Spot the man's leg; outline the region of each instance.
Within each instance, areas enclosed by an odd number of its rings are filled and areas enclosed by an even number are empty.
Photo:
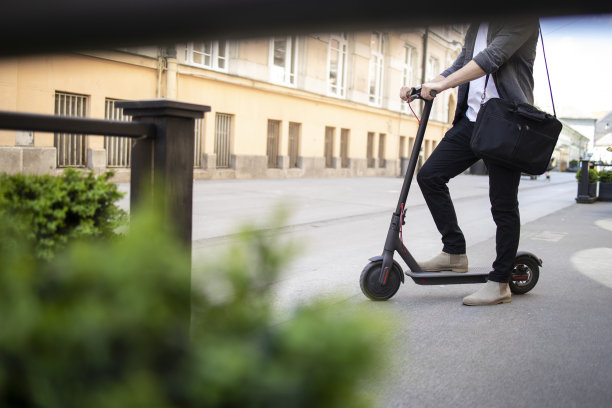
[[[496,236],[496,258],[493,264],[493,270],[489,276],[489,280],[504,283],[509,282],[519,244],[520,234],[520,216],[518,204],[518,189],[520,181],[521,172],[492,164],[487,162],[489,173],[489,191],[492,215],[497,227]]]
[[[517,198],[521,172],[498,166],[492,163],[487,163],[489,174],[489,191],[492,215],[497,227],[496,236],[496,258],[493,264],[493,268],[488,277],[488,282],[473,294],[464,298],[463,303],[467,305],[493,305],[501,303],[507,303],[511,301],[511,294],[508,283],[510,279],[520,238],[520,218]]]
[[[465,117],[449,130],[417,175],[417,180],[436,225],[442,236],[443,250],[446,254],[466,254],[465,238],[458,224],[455,211],[447,185],[449,180],[464,171],[478,160],[470,148],[470,140],[473,129],[473,124]]]

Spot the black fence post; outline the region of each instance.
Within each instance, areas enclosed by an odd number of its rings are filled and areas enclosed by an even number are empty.
[[[578,194],[575,200],[578,203],[591,203],[595,202],[597,198],[596,191],[591,191],[593,188],[589,182],[589,174],[590,164],[589,160],[581,160],[581,170],[580,179],[578,182]],[[596,188],[596,184],[594,187]]]
[[[192,225],[192,210],[195,118],[203,118],[205,112],[211,111],[209,106],[192,104],[163,99],[155,100],[129,101],[116,102],[116,106],[123,109],[124,114],[131,116],[134,121],[155,125],[155,137],[136,139],[132,149],[131,180],[130,194],[131,198],[130,208],[133,212],[143,200],[143,194],[152,194],[155,202],[163,206],[162,213],[179,239],[186,247],[191,255]]]

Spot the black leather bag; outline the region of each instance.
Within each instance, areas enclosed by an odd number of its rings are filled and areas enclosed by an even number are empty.
[[[471,140],[471,147],[476,156],[531,175],[539,175],[544,173],[548,167],[560,133],[562,129],[562,124],[556,117],[525,103],[516,103],[497,98],[492,98],[482,105],[478,114]]]

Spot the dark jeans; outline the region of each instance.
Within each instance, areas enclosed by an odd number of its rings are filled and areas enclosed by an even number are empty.
[[[458,223],[455,211],[447,185],[449,180],[467,169],[478,160],[470,148],[470,139],[474,125],[465,116],[449,130],[417,175],[417,180],[442,238],[444,252],[452,254],[466,254],[466,242]],[[492,265],[493,270],[489,275],[489,280],[500,282],[508,282],[512,271],[520,237],[520,219],[517,196],[521,173],[489,162],[485,162],[489,173],[489,193],[492,215],[497,227],[496,236],[496,258]]]

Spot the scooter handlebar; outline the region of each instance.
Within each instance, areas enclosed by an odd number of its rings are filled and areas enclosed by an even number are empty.
[[[421,95],[421,87],[419,86],[420,87],[415,87],[411,88],[410,92],[408,96],[409,98],[418,99],[423,99]],[[437,91],[433,90],[430,91],[430,96],[434,97],[437,95]]]

